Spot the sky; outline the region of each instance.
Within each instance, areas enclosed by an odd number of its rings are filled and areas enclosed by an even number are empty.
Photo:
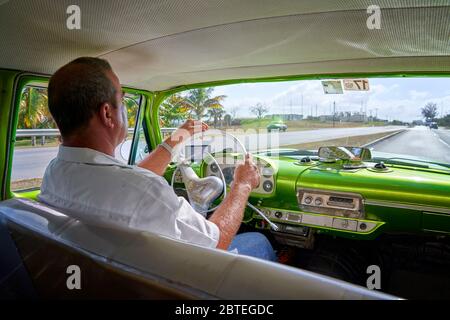
[[[227,95],[223,103],[226,110],[230,113],[234,110],[237,117],[254,117],[249,110],[251,106],[261,103],[269,108],[269,114],[288,113],[302,114],[302,95],[303,97],[303,113],[306,117],[312,113],[315,117],[317,105],[317,115],[331,114],[333,102],[336,102],[336,111],[367,111],[367,115],[375,115],[379,118],[389,120],[411,121],[423,119],[420,109],[429,102],[435,102],[438,107],[438,116],[450,114],[450,78],[369,78],[369,84],[370,90],[365,92],[346,91],[342,94],[325,94],[320,80],[311,80],[263,83],[252,83],[221,86],[215,88],[213,95]]]

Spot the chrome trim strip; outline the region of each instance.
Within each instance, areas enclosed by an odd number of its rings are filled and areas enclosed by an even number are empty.
[[[265,213],[270,220],[276,223],[283,224],[289,224],[295,226],[303,227],[303,226],[315,228],[319,227],[323,227],[339,231],[343,231],[352,232],[360,234],[369,234],[376,230],[384,222],[377,221],[363,220],[355,218],[347,218],[339,216],[318,214],[301,211],[278,209],[262,207],[258,207],[258,209]],[[334,226],[339,221],[348,221],[348,223],[356,222],[356,227],[353,231],[351,228]],[[291,213],[296,215],[300,218],[296,221],[295,221],[288,218]],[[275,216],[275,212],[282,212],[282,217],[278,218]],[[366,225],[364,229],[360,228],[361,223]]]
[[[386,201],[380,201],[366,200],[364,205],[371,205],[376,206],[389,207],[403,209],[407,209],[420,211],[424,211],[433,213],[434,212],[448,214],[450,215],[450,208],[435,207],[429,206],[414,205],[397,203]]]

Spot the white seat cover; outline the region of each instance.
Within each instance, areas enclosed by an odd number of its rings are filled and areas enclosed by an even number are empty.
[[[201,247],[149,233],[107,228],[85,224],[43,204],[27,199],[16,198],[0,203],[0,212],[6,219],[36,232],[46,237],[75,248],[83,253],[139,275],[193,289],[202,297],[209,298],[215,297],[225,299],[396,299],[396,297],[373,291],[338,280],[299,269],[246,256],[238,255],[225,251]]]

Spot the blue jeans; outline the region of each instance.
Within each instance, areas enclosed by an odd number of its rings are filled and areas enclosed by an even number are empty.
[[[229,247],[227,251],[232,251],[236,249],[238,254],[250,256],[266,260],[273,261],[277,261],[277,258],[273,249],[269,241],[263,234],[256,232],[249,232],[236,235]]]

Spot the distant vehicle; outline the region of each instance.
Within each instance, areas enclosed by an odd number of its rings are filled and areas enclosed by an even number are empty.
[[[267,125],[267,128],[268,132],[275,131],[279,131],[286,132],[287,128],[287,125],[282,122],[278,121],[276,122],[272,122]]]
[[[429,125],[430,129],[438,129],[438,124],[435,122],[431,122]]]
[[[408,123],[407,126],[409,128],[413,128],[416,126],[412,123]]]

